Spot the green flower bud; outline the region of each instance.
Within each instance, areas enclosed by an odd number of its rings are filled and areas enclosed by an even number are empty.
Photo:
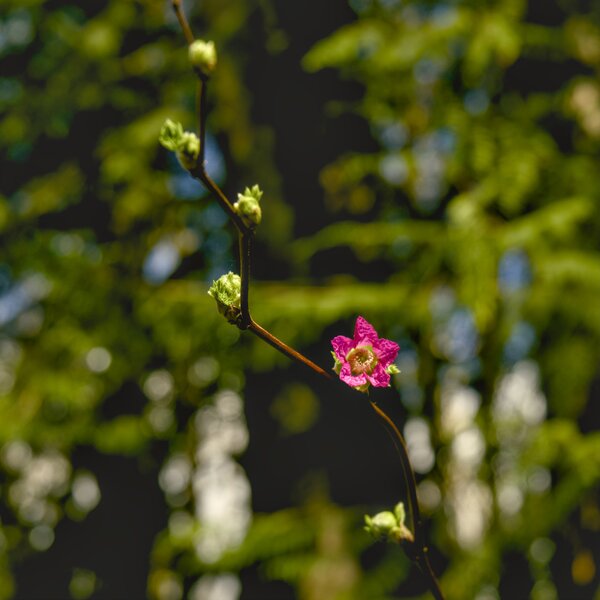
[[[208,289],[208,294],[215,299],[219,311],[231,324],[237,324],[241,315],[241,310],[240,306],[241,298],[241,279],[239,275],[229,272],[213,282],[212,286]]]
[[[332,356],[334,360],[334,365],[333,369],[336,374],[339,375],[343,364],[338,358],[335,352],[331,351]]]
[[[167,119],[161,129],[159,136],[159,143],[168,150],[177,151],[183,136],[183,128],[181,123]]]
[[[368,396],[369,394],[370,383],[368,381],[367,383],[360,385],[355,385],[353,389],[362,393],[366,393]]]
[[[206,76],[210,76],[216,67],[217,61],[217,54],[214,42],[210,41],[196,40],[189,46],[188,53],[189,59],[192,65],[199,70]]]
[[[384,539],[392,542],[399,543],[406,540],[407,541],[414,542],[414,537],[411,531],[404,525],[405,517],[405,511],[403,503],[401,502],[396,505],[393,513],[389,511],[381,512],[372,517],[365,516],[365,530],[378,539]]]
[[[179,161],[184,168],[190,170],[196,167],[198,158],[200,151],[200,141],[197,135],[191,132],[184,132],[181,123],[172,121],[167,118],[161,129],[159,136],[159,143],[167,149],[175,152]]]
[[[262,212],[259,203],[263,194],[258,185],[255,185],[251,188],[246,187],[243,194],[238,194],[238,199],[233,206],[235,211],[241,218],[245,225],[251,229],[255,229],[260,224],[262,217]]]
[[[395,364],[391,364],[385,369],[387,373],[391,375],[400,373],[400,370]]]
[[[188,170],[190,170],[196,167],[200,149],[200,141],[197,135],[187,131],[182,134],[179,145],[177,149],[177,157],[182,166]]]
[[[366,522],[365,530],[377,538],[387,538],[392,530],[397,526],[397,520],[394,514],[388,511],[384,511],[377,514],[372,517],[365,516],[365,524]]]

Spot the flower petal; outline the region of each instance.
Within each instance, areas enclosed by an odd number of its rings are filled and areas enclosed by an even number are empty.
[[[373,348],[384,368],[391,364],[395,360],[400,348],[398,344],[390,340],[384,339],[380,339],[373,344]]]
[[[378,334],[372,325],[365,320],[362,316],[358,316],[355,324],[354,335],[354,341],[356,345],[370,344],[375,345],[378,340]]]
[[[354,346],[354,341],[350,338],[341,335],[335,337],[330,341],[337,357],[341,362],[345,362],[345,358],[348,353]]]
[[[367,375],[369,382],[375,387],[388,387],[390,384],[390,376],[385,370],[385,369],[380,362],[369,376]]]
[[[340,372],[340,379],[348,385],[352,387],[360,386],[367,383],[367,375],[364,373],[356,376],[352,376],[349,363],[345,363],[342,368]]]

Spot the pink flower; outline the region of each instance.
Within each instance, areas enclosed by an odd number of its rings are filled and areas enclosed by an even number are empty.
[[[353,339],[342,336],[336,336],[331,341],[334,350],[332,354],[335,360],[334,370],[338,373],[342,381],[360,391],[368,391],[369,386],[380,387],[388,387],[390,383],[390,374],[400,372],[393,363],[399,351],[399,345],[390,340],[380,338],[373,326],[360,315],[356,321]]]

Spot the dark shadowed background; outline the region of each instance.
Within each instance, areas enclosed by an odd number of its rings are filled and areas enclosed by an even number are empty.
[[[251,304],[255,320],[326,368],[331,367],[330,338],[351,333],[357,314],[402,346],[392,387],[375,393],[406,435],[431,543],[431,559],[448,599],[532,598],[536,600],[597,598],[598,593],[600,442],[597,404],[600,387],[599,149],[600,145],[600,3],[569,1],[280,0],[204,0],[185,4],[195,35],[216,41],[220,63],[209,85],[207,168],[230,198],[257,182],[264,191],[254,259]],[[237,267],[235,233],[220,208],[156,140],[166,117],[195,128],[195,82],[181,33],[167,1],[4,0],[0,15],[0,598],[156,598],[162,600],[327,600],[426,597],[425,583],[399,548],[373,542],[362,529],[362,515],[392,507],[406,495],[393,443],[362,397],[338,382],[328,383],[222,320],[206,291],[212,280]]]

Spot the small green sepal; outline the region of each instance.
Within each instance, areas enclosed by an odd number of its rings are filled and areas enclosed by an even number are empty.
[[[399,502],[394,508],[394,514],[399,524],[404,526],[405,524],[406,515],[405,508],[403,502]]]
[[[400,369],[394,364],[390,364],[385,370],[388,374],[392,375],[400,373]]]
[[[331,354],[334,360],[334,365],[332,369],[338,375],[339,375],[343,364],[337,357],[337,356],[334,351],[331,351]]]

